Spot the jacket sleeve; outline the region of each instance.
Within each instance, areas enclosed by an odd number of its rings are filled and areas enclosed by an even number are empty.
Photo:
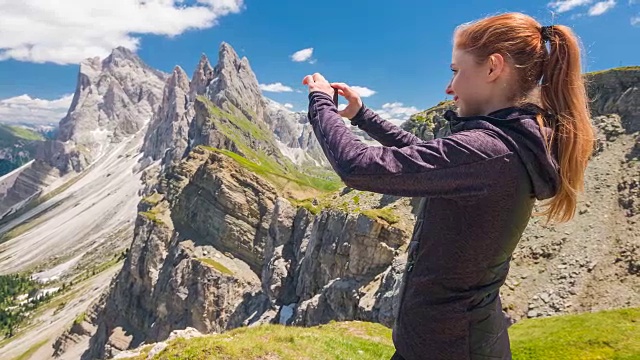
[[[309,94],[309,121],[328,161],[346,185],[355,189],[399,196],[418,197],[454,197],[485,194],[487,189],[500,173],[500,167],[505,165],[505,156],[509,149],[495,145],[495,140],[480,130],[464,131],[449,136],[402,147],[370,146],[359,140],[344,123],[330,96],[318,91]]]
[[[385,146],[393,146],[400,148],[422,142],[423,140],[411,133],[402,129],[401,128],[382,118],[372,110],[363,105],[359,111],[351,120],[351,124],[359,128],[364,131],[381,144]]]

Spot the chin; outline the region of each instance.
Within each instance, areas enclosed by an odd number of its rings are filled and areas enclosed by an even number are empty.
[[[477,112],[471,111],[464,107],[459,105],[457,105],[457,115],[460,117],[466,117],[478,115]]]

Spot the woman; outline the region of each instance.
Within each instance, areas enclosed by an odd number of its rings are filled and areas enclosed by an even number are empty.
[[[319,74],[306,76],[302,82],[309,87],[309,119],[327,158],[346,185],[356,189],[400,196],[423,198],[409,249],[407,265],[400,296],[400,307],[393,331],[394,359],[510,359],[511,355],[506,321],[502,312],[499,291],[507,275],[512,254],[531,216],[535,200],[549,200],[543,213],[549,221],[569,221],[575,213],[577,195],[583,188],[584,172],[593,150],[594,138],[582,75],[578,42],[570,29],[564,26],[543,27],[531,17],[516,12],[482,19],[459,27],[455,31],[451,69],[454,75],[445,92],[454,97],[459,113],[447,112],[452,134],[442,138],[424,141],[382,119],[364,105],[356,92],[343,83],[329,83]],[[346,117],[384,146],[368,146],[358,140],[344,124],[341,117]],[[348,100],[348,106],[340,112],[331,99],[335,89]],[[538,94],[538,105],[527,102],[534,94]]]

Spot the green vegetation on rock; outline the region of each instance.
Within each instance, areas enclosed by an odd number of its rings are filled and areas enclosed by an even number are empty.
[[[599,74],[616,72],[621,71],[640,71],[640,66],[622,66],[624,67],[619,67],[608,69],[590,72],[589,72],[584,75],[588,76],[599,75]]]
[[[219,359],[236,360],[279,359],[283,360],[312,359],[389,359],[394,351],[391,336],[391,330],[378,323],[352,321],[348,322],[335,322],[313,327],[300,327],[277,325],[265,325],[239,328],[220,334],[188,339],[178,339],[171,341],[165,350],[156,355],[153,359]],[[538,359],[640,359],[640,309],[625,309],[591,313],[522,320],[509,328],[513,358],[517,360]],[[135,359],[147,359],[145,352]]]
[[[84,321],[86,317],[86,314],[87,313],[83,312],[79,314],[74,321],[74,324],[80,324]]]
[[[156,206],[162,199],[162,195],[158,193],[155,193],[146,197],[141,200],[142,202],[147,204],[151,206]]]
[[[316,215],[321,211],[321,207],[313,204],[313,201],[310,199],[306,199],[300,200],[289,198],[291,199],[287,199],[291,202],[291,204],[297,207],[302,207],[309,211],[311,213],[315,215]]]
[[[151,221],[156,224],[161,225],[165,223],[159,218],[157,217],[158,213],[155,209],[151,209],[151,210],[144,212],[139,212],[139,215],[143,216]]]
[[[209,151],[214,151],[225,155],[235,160],[238,164],[264,178],[278,188],[282,189],[293,183],[299,187],[312,189],[325,192],[334,191],[340,188],[342,184],[335,180],[310,176],[292,168],[287,169],[277,163],[269,157],[257,154],[258,161],[253,161],[226,149],[221,149],[204,146],[200,146]]]
[[[209,150],[220,152],[230,157],[246,168],[263,177],[282,190],[293,183],[300,187],[313,189],[324,192],[337,190],[343,185],[336,174],[330,171],[306,167],[302,168],[280,154],[274,139],[267,134],[271,133],[258,122],[252,122],[238,109],[234,108],[230,111],[225,111],[216,106],[207,98],[203,96],[198,96],[197,100],[206,107],[208,114],[208,120],[226,137],[231,140],[237,149],[237,152],[226,149],[219,149],[206,146],[201,146]]]
[[[35,141],[44,141],[45,139],[42,135],[36,132],[22,127],[0,124],[0,147],[11,146],[18,140]]]
[[[388,208],[382,208],[380,209],[369,209],[361,211],[362,214],[373,219],[380,219],[385,221],[391,225],[396,223],[399,221],[399,217],[395,214],[394,214],[392,209]]]
[[[232,271],[220,263],[212,259],[208,258],[197,258],[197,260],[215,269],[221,273],[227,275],[233,276],[234,274]]]

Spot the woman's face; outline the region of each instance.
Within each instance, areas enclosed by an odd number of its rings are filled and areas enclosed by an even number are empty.
[[[453,73],[451,81],[446,89],[446,93],[453,96],[457,107],[459,116],[467,116],[482,115],[488,101],[492,89],[486,78],[491,68],[486,64],[478,64],[474,56],[464,50],[460,50],[454,47],[452,55],[452,60],[451,69]]]

